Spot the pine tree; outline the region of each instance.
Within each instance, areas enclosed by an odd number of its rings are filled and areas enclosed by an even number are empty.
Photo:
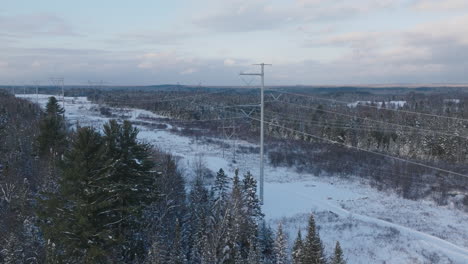
[[[46,113],[45,117],[41,120],[40,127],[40,133],[37,139],[38,145],[38,149],[41,154],[45,154],[48,153],[53,155],[51,156],[57,156],[61,154],[65,149],[66,141],[65,122],[63,118],[64,109],[59,106],[58,102],[55,97],[50,97],[46,107]]]
[[[289,263],[288,259],[287,246],[287,239],[284,233],[282,228],[282,224],[280,223],[278,227],[278,228],[274,245],[275,259],[275,263],[278,264],[285,264]]]
[[[143,221],[147,223],[142,238],[145,244],[158,244],[160,255],[170,255],[174,253],[171,249],[176,238],[180,235],[180,250],[184,252],[180,253],[185,255],[188,245],[186,242],[186,235],[191,237],[191,226],[186,223],[190,223],[190,216],[187,212],[185,187],[185,183],[181,174],[178,170],[175,162],[172,156],[164,153],[154,152],[152,157],[156,165],[154,169],[158,175],[155,180],[157,187],[158,201],[153,202],[150,206],[145,207]],[[180,223],[180,225],[173,224]]]
[[[331,260],[331,264],[346,264],[346,261],[344,259],[343,252],[341,248],[340,244],[337,240],[336,244],[334,254]]]
[[[106,148],[106,167],[107,173],[105,181],[106,183],[104,190],[107,198],[107,206],[112,209],[102,213],[101,217],[112,230],[114,238],[121,242],[120,257],[120,261],[132,261],[136,258],[144,256],[143,233],[142,227],[143,223],[143,209],[157,199],[155,181],[150,172],[154,164],[149,158],[150,153],[150,149],[149,145],[139,143],[137,139],[138,129],[134,128],[129,121],[124,121],[121,126],[114,120],[112,120],[104,126],[104,140]]]
[[[302,264],[322,264],[326,262],[325,260],[323,247],[320,239],[319,234],[316,229],[315,220],[312,214],[310,215],[308,226],[308,232],[303,242]]]
[[[263,220],[259,230],[258,241],[260,254],[262,259],[262,263],[266,263],[266,264],[275,262],[274,261],[274,242],[273,233],[270,227],[265,224],[267,223]]]
[[[300,229],[298,231],[297,237],[294,243],[293,248],[292,255],[293,263],[296,264],[300,264],[302,263],[302,259],[303,245],[302,237]]]
[[[244,220],[242,233],[242,237],[246,238],[248,242],[249,241],[257,241],[259,236],[259,231],[258,224],[262,222],[263,215],[261,211],[261,206],[256,192],[257,188],[256,182],[252,175],[248,171],[244,176],[242,188],[244,200],[244,211],[243,209]]]
[[[66,153],[62,166],[62,176],[58,193],[47,193],[47,199],[41,201],[41,209],[39,213],[42,220],[41,227],[45,237],[53,245],[57,247],[53,252],[60,254],[59,256],[49,256],[68,262],[72,260],[77,262],[90,263],[108,260],[107,250],[114,242],[109,231],[101,220],[101,211],[108,209],[103,206],[100,182],[104,174],[102,167],[104,162],[104,146],[100,134],[88,127],[78,129],[76,137],[73,141],[71,150]]]
[[[188,220],[190,227],[188,237],[189,235],[189,259],[190,263],[201,263],[201,259],[203,254],[203,243],[206,239],[206,235],[208,222],[207,221],[208,211],[211,206],[210,205],[209,194],[208,190],[204,187],[202,178],[199,175],[195,180],[190,192],[189,197],[189,204],[188,208],[189,214]]]
[[[230,259],[236,262],[244,260],[249,250],[248,245],[249,244],[246,240],[249,238],[242,237],[242,233],[241,233],[244,216],[242,211],[244,202],[243,200],[242,191],[238,174],[238,170],[236,170],[233,179],[232,189],[231,193],[230,198],[227,204],[229,210],[230,210],[228,222],[227,239],[226,243],[230,249]]]
[[[227,191],[229,190],[229,183],[230,179],[229,178],[225,173],[223,169],[220,169],[217,173],[214,184],[213,189],[214,192],[217,199],[221,199],[221,200],[225,199],[227,195]]]
[[[256,192],[257,190],[257,183],[253,176],[250,172],[247,172],[244,176],[243,182],[243,186],[245,198],[245,202],[247,207],[248,215],[252,217],[252,221],[256,223],[257,223],[262,219],[263,215],[261,211],[261,207],[259,199]]]

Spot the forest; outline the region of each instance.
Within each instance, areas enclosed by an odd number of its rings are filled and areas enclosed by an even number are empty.
[[[326,255],[312,213],[303,237],[300,229],[296,238],[287,238],[280,223],[275,229],[266,224],[257,193],[257,183],[251,173],[228,175],[220,167],[213,182],[207,185],[205,171],[193,167],[197,175],[193,182],[186,182],[174,157],[137,140],[138,129],[128,121],[120,122],[112,119],[99,130],[91,127],[71,126],[64,117],[64,110],[55,97],[50,97],[44,112],[35,104],[15,97],[7,92],[0,91],[0,263],[287,263],[345,263],[345,257],[338,241],[331,255]],[[295,240],[292,251],[288,247],[288,239]]]
[[[265,98],[266,152],[270,163],[274,166],[287,166],[319,175],[337,175],[341,177],[358,177],[367,181],[378,189],[394,189],[403,197],[411,199],[430,198],[442,205],[446,204],[459,194],[467,192],[467,178],[444,171],[451,171],[465,176],[468,172],[466,162],[468,151],[468,110],[465,105],[467,94],[458,88],[369,88],[347,87],[331,89],[309,88],[274,87],[266,90]],[[259,122],[258,89],[202,88],[191,89],[149,91],[145,90],[88,91],[90,99],[96,102],[118,107],[126,106],[143,108],[185,123],[185,129],[181,133],[199,138],[208,135],[223,137],[220,127],[236,127],[236,137],[256,143],[260,126]],[[466,195],[465,198],[456,202],[458,207],[467,209],[468,199]],[[80,94],[85,90],[76,89],[69,94]],[[207,122],[189,122],[198,120]]]

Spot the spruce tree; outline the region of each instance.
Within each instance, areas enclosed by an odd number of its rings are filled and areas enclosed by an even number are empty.
[[[206,239],[206,235],[208,224],[207,218],[210,205],[209,194],[208,190],[204,187],[203,182],[201,176],[197,176],[192,187],[189,195],[189,199],[188,212],[189,212],[188,221],[190,226],[189,231],[188,237],[189,249],[189,261],[192,263],[201,263],[201,259],[203,254],[203,243]]]
[[[242,237],[242,225],[244,217],[243,212],[243,207],[244,202],[238,172],[236,169],[233,179],[232,189],[231,193],[230,198],[227,205],[230,211],[228,222],[227,239],[227,244],[230,250],[231,259],[238,262],[246,259],[249,244],[246,237]]]
[[[344,259],[343,252],[341,248],[340,244],[337,240],[335,247],[334,254],[331,260],[331,264],[346,264],[346,261]]]
[[[261,211],[261,207],[259,199],[256,192],[257,192],[257,183],[253,176],[250,172],[247,172],[244,176],[243,182],[243,186],[245,198],[245,202],[247,207],[248,214],[252,219],[253,222],[257,223],[262,219],[263,215]]]
[[[294,243],[292,251],[292,255],[293,263],[296,264],[300,264],[302,263],[303,245],[302,237],[300,229],[298,231],[297,237]]]
[[[213,189],[215,195],[218,200],[222,200],[226,198],[227,194],[227,192],[229,189],[229,183],[230,179],[229,178],[225,173],[223,169],[220,169],[217,173],[214,184]]]
[[[319,234],[316,229],[315,220],[312,214],[309,219],[307,236],[305,238],[303,242],[302,264],[322,264],[326,262],[324,255],[324,252],[321,240],[320,239]]]
[[[260,224],[258,239],[259,249],[262,260],[262,263],[266,263],[266,264],[275,262],[274,261],[274,243],[273,232],[271,228],[272,227],[267,226],[265,221],[263,220],[261,226]]]
[[[245,221],[243,225],[243,237],[248,237],[252,241],[258,241],[259,231],[258,224],[260,223],[263,217],[261,210],[261,206],[256,192],[257,188],[256,182],[251,173],[247,172],[244,176],[243,183],[244,209],[244,217]]]
[[[65,122],[63,118],[64,109],[60,107],[56,98],[54,97],[50,97],[46,107],[46,114],[41,121],[40,126],[40,133],[37,139],[38,145],[38,149],[41,154],[50,154],[53,156],[57,156],[61,154],[65,149],[66,141]]]
[[[46,199],[42,200],[39,214],[42,220],[41,227],[45,237],[56,248],[52,251],[59,255],[49,257],[48,262],[52,262],[51,258],[70,263],[94,263],[109,260],[108,249],[114,241],[107,227],[101,221],[101,210],[107,210],[103,204],[101,183],[104,175],[103,165],[104,161],[104,146],[100,134],[91,128],[86,127],[79,129],[73,142],[71,150],[67,152],[61,166],[63,171],[58,192],[46,194]]]
[[[278,264],[285,264],[289,263],[288,259],[287,246],[287,239],[284,233],[282,228],[282,224],[280,223],[277,230],[276,237],[274,245],[275,259],[275,263]]]
[[[106,146],[106,162],[105,166],[107,172],[104,190],[106,192],[108,211],[102,213],[102,218],[113,233],[113,237],[121,243],[119,254],[120,261],[131,261],[144,255],[143,234],[143,209],[157,199],[155,182],[151,172],[154,163],[149,159],[150,151],[149,145],[139,143],[137,139],[138,129],[134,128],[129,121],[124,121],[122,125],[118,124],[115,120],[110,120],[104,127],[104,134],[103,138]]]

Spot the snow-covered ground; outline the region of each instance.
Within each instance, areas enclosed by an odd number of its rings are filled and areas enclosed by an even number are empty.
[[[299,227],[305,231],[308,215],[313,212],[327,250],[331,250],[337,240],[341,243],[349,263],[468,263],[468,214],[446,206],[439,206],[429,201],[413,201],[403,199],[391,192],[380,192],[362,183],[342,179],[335,177],[319,177],[282,167],[275,168],[267,165],[265,169],[265,203],[263,207],[267,219],[273,226],[282,221],[288,232],[292,243]],[[257,172],[259,156],[254,153],[237,153],[234,161],[233,147],[224,150],[217,144],[178,135],[172,133],[170,124],[166,129],[154,129],[147,126],[138,125],[140,131],[139,138],[180,158],[179,162],[189,179],[194,163],[202,156],[206,167],[213,171],[223,168],[232,174],[237,167],[243,173],[250,169],[255,176]],[[101,115],[98,107],[82,97],[72,98],[65,97],[66,116],[71,123],[78,123],[82,126],[88,125],[99,128],[110,119]],[[136,109],[111,109],[115,115],[132,121],[142,122],[165,123],[157,120],[160,116],[145,110]],[[230,145],[254,147],[256,146],[243,141],[223,140]],[[35,102],[37,95],[16,95]],[[39,102],[44,107],[48,96],[40,95]]]
[[[357,107],[359,105],[370,105],[374,104],[376,107],[381,108],[383,104],[383,102],[375,101],[377,102],[367,101],[354,101],[356,102],[346,104],[348,107],[353,108]],[[393,109],[397,109],[405,106],[406,105],[406,101],[387,101],[389,102],[385,102],[385,107],[388,108]]]

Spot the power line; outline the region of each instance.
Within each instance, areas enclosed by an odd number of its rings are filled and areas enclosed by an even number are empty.
[[[466,175],[459,173],[447,170],[432,166],[417,162],[408,160],[401,158],[382,153],[377,152],[360,148],[355,146],[344,144],[334,140],[324,138],[308,133],[289,128],[284,126],[275,124],[270,122],[265,122],[264,120],[264,123],[291,131],[315,138],[321,140],[327,141],[333,144],[341,145],[346,147],[355,149],[357,150],[366,152],[385,157],[420,166],[439,171],[459,176],[466,178],[468,178],[468,175]],[[256,118],[249,117],[250,119],[255,120],[260,122],[262,121]]]
[[[462,118],[445,116],[433,114],[411,111],[401,109],[385,108],[372,105],[363,104],[359,104],[359,106],[363,107],[374,108],[380,110],[384,110],[412,114],[428,116],[432,117],[443,118],[460,121],[467,122],[468,122],[468,119]],[[279,93],[293,95],[303,97],[307,97],[320,100],[327,101],[344,104],[348,105],[354,103],[352,102],[348,102],[335,99],[319,97],[311,95],[293,93],[272,89],[266,89],[269,91],[277,92]]]
[[[406,125],[402,125],[400,124],[383,121],[368,118],[360,117],[359,116],[346,114],[333,111],[329,110],[321,109],[319,111],[348,117],[352,118],[363,119],[361,120],[376,122],[386,124],[409,128],[415,130],[419,130],[447,136],[461,138],[465,140],[468,140],[468,138],[463,136],[437,131],[432,130],[428,129],[414,127]],[[293,103],[287,102],[286,101],[279,100],[274,102],[279,102],[304,108],[316,110],[316,109],[311,107]]]
[[[412,161],[382,153],[377,152],[363,149],[361,148],[348,145],[332,140],[324,138],[319,137],[308,133],[292,129],[279,125],[269,122],[264,122],[271,125],[287,129],[296,132],[308,135],[312,137],[347,147],[372,154],[382,156],[403,162],[418,166],[421,166],[426,168],[440,171],[468,178],[468,175],[464,175],[456,172],[450,171],[436,167],[417,162]],[[373,170],[377,171],[382,174],[392,175],[401,178],[415,179],[413,175],[403,172],[398,173],[389,171],[384,171],[378,168],[369,166],[365,166],[360,164],[358,168],[361,169],[366,169],[369,171]],[[432,185],[412,182],[411,181],[410,185],[417,185],[427,187]],[[246,117],[246,118],[260,122],[259,118]],[[444,178],[439,178],[440,179],[447,180]],[[431,186],[436,186],[435,184]]]
[[[351,124],[343,122],[344,121],[330,122],[328,121],[324,122],[294,118],[292,118],[284,114],[278,113],[273,111],[265,110],[266,112],[271,113],[277,115],[284,116],[279,119],[276,117],[269,117],[275,120],[282,121],[288,123],[294,124],[293,121],[302,122],[305,124],[314,125],[321,125],[324,127],[328,127],[348,129],[356,130],[369,129],[369,131],[395,132],[409,132],[402,130],[396,131],[395,128],[385,127],[378,127],[362,124]],[[434,131],[439,131],[437,130],[431,130]]]
[[[202,93],[204,94],[198,94],[184,96],[172,98],[169,99],[157,100],[148,99],[144,100],[139,99],[137,103],[157,103],[170,102],[184,100],[191,98],[202,97],[217,94],[225,93],[230,91],[232,90],[226,89],[221,91]],[[118,99],[116,98],[112,100],[105,100],[106,103],[110,102],[114,102],[118,103],[127,102],[131,99],[127,98]]]
[[[166,120],[156,120],[159,122],[176,123],[192,123],[201,122],[218,121],[227,120],[238,119],[242,119],[247,118],[244,116],[237,116],[239,117],[221,118],[210,119],[198,120]]]

